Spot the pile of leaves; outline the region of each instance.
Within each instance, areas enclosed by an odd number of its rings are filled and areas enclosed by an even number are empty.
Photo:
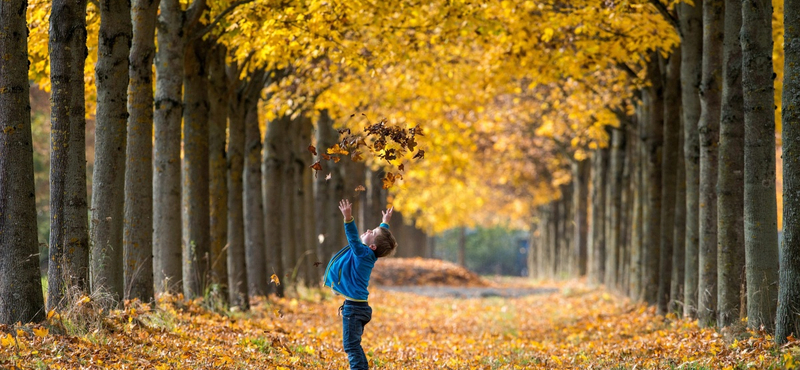
[[[456,264],[446,261],[435,259],[425,259],[417,257],[415,258],[388,258],[377,260],[370,279],[371,284],[389,286],[452,286],[475,287],[485,287],[491,284],[473,272]]]
[[[425,298],[406,293],[391,292],[373,288],[370,295],[373,316],[364,333],[362,344],[373,369],[682,369],[795,369],[800,358],[800,348],[796,339],[784,347],[776,347],[771,337],[760,332],[741,331],[727,336],[710,329],[699,329],[695,322],[655,315],[654,310],[599,289],[592,289],[575,282],[548,284],[557,287],[557,293],[512,299],[494,297],[487,299]],[[78,328],[62,314],[52,312],[44,324],[4,326],[0,335],[0,368],[73,369],[83,368],[212,369],[347,369],[347,358],[341,347],[341,317],[336,316],[341,299],[334,299],[324,290],[301,290],[292,298],[257,299],[250,313],[207,310],[208,303],[201,300],[185,301],[177,297],[162,297],[154,308],[133,302],[125,310],[84,312],[85,321],[97,324]],[[535,286],[528,282],[516,281],[514,285]],[[81,303],[91,307],[92,301]]]

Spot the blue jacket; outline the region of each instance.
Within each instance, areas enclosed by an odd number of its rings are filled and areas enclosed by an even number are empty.
[[[374,252],[361,241],[354,219],[352,219],[344,224],[346,238],[349,244],[335,254],[328,264],[326,269],[324,285],[330,287],[337,293],[349,300],[366,302],[369,294],[368,287],[371,272],[377,259]],[[381,227],[389,228],[389,224],[381,223]]]

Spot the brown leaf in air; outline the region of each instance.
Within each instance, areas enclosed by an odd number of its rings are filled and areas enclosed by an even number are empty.
[[[308,147],[309,153],[310,151],[312,155],[316,156],[317,154],[316,147],[312,145],[309,145]]]
[[[356,192],[363,191],[365,191],[366,190],[364,186],[362,185],[358,185],[355,189]]]

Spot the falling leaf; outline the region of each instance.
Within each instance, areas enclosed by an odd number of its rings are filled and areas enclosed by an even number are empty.
[[[322,165],[321,167],[320,161],[316,161],[315,163],[310,166],[309,167],[313,169],[315,178],[317,177],[318,171],[322,170]]]
[[[355,189],[356,192],[363,191],[365,191],[366,190],[364,186],[362,185],[358,185]]]
[[[398,167],[399,172],[400,171],[404,171],[404,164],[400,164]]]
[[[330,160],[331,158],[331,156],[326,153],[321,153],[322,158],[325,160]]]
[[[316,156],[317,154],[316,147],[312,145],[309,145],[308,147],[309,153],[310,151],[312,155]]]
[[[351,158],[353,161],[358,162],[364,159],[363,158],[362,153],[357,151],[352,153]]]
[[[424,157],[424,152],[423,150],[419,150],[413,157],[413,159],[423,159]]]
[[[348,151],[338,144],[335,144],[334,147],[326,149],[328,154],[333,154],[348,155],[350,151]]]
[[[391,187],[394,183],[395,181],[395,177],[393,173],[392,172],[388,172],[384,178],[382,179],[383,185],[383,189],[387,189]]]
[[[280,281],[278,276],[276,274],[272,274],[270,278],[270,281],[275,284],[278,285],[280,285]]]
[[[330,180],[332,176],[332,174],[330,173],[328,173],[325,178],[326,181]]]
[[[337,156],[333,156],[332,158],[333,158],[334,163],[338,163],[341,159],[341,158]]]

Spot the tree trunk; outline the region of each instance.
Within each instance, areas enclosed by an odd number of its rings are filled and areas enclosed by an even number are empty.
[[[570,253],[570,247],[572,244],[572,237],[574,233],[572,230],[572,213],[571,215],[572,206],[571,202],[572,198],[571,184],[566,184],[561,186],[561,192],[562,196],[559,201],[560,209],[559,234],[560,234],[558,250],[559,250],[558,261],[559,261],[558,276],[564,278],[568,278],[570,273],[571,266]]]
[[[235,65],[229,65],[227,70],[228,78],[231,83],[230,98],[228,102],[228,113],[230,121],[227,154],[228,175],[227,180],[228,197],[227,218],[228,225],[227,230],[228,257],[227,262],[229,294],[231,306],[237,306],[243,310],[249,310],[247,271],[247,263],[244,242],[244,191],[243,187],[244,165],[245,135],[245,100],[247,84],[239,79],[239,68]]]
[[[548,278],[552,279],[556,279],[556,267],[558,263],[557,257],[558,253],[558,242],[560,237],[559,233],[560,211],[558,205],[558,201],[552,201],[549,203],[550,211],[550,215],[548,227],[550,231],[549,232],[547,255],[546,273]]]
[[[722,106],[720,122],[718,182],[718,246],[717,255],[718,309],[717,326],[724,327],[736,324],[739,320],[741,292],[744,270],[744,170],[744,125],[742,107],[743,103],[741,79],[742,54],[739,37],[741,26],[741,2],[726,2],[724,21],[724,52],[722,92]]]
[[[722,49],[724,34],[724,2],[720,0],[704,0],[703,11],[703,52],[701,90],[701,114],[698,126],[700,145],[700,196],[699,227],[700,235],[699,246],[698,313],[699,325],[711,327],[716,319],[717,277],[717,197],[716,190],[718,171],[718,155],[719,127],[721,103],[722,69]]]
[[[605,281],[608,288],[614,289],[618,288],[619,283],[618,278],[621,253],[621,237],[620,237],[622,218],[623,170],[623,166],[625,159],[625,122],[622,127],[611,130],[611,149],[609,163],[609,180],[607,184],[607,234],[607,248],[605,272]]]
[[[312,143],[313,129],[313,123],[307,112],[303,112],[298,118],[301,124],[300,136],[296,147],[299,169],[301,191],[300,195],[301,213],[297,224],[303,226],[296,228],[299,232],[298,239],[303,245],[302,275],[305,285],[311,287],[321,279],[322,271],[318,271],[320,263],[315,266],[318,261],[316,253],[317,238],[312,231],[316,229],[316,219],[313,214],[314,209],[313,186],[313,171],[310,167],[313,163],[313,158],[307,147]]]
[[[644,106],[640,106],[637,110],[638,121],[637,133],[634,135],[636,144],[634,150],[635,164],[633,172],[632,191],[633,204],[630,249],[630,258],[628,274],[629,284],[629,296],[634,300],[639,300],[642,296],[642,275],[643,223],[644,204],[645,196],[643,180],[646,165],[643,151],[644,143],[641,139],[645,128],[647,124],[647,117]]]
[[[153,261],[153,183],[152,153],[154,96],[153,91],[153,62],[155,51],[155,31],[159,0],[135,0],[132,5],[132,17],[133,37],[130,58],[128,108],[130,115],[128,122],[125,183],[123,247],[124,251],[124,273],[125,299],[138,299],[143,302],[151,302],[154,298]]]
[[[685,241],[686,219],[686,187],[685,164],[683,144],[682,126],[678,131],[679,135],[679,142],[678,146],[675,208],[674,230],[670,294],[668,311],[674,313],[679,317],[683,317],[683,305],[679,302],[683,301],[684,293],[685,263]]]
[[[588,228],[588,184],[590,173],[589,160],[584,160],[572,163],[573,185],[573,206],[575,207],[573,212],[575,228],[573,254],[577,268],[574,275],[579,277],[587,274],[587,250]],[[544,231],[540,227],[540,233]]]
[[[700,113],[699,88],[702,70],[702,53],[703,47],[702,38],[703,32],[702,1],[695,1],[693,6],[683,2],[678,4],[681,35],[681,80],[684,144],[684,151],[686,187],[685,263],[683,307],[684,316],[688,318],[695,318],[697,313],[698,279],[699,264],[698,259],[699,227],[699,143],[698,124]]]
[[[101,19],[98,44],[98,59],[96,66],[97,97],[95,159],[94,165],[92,199],[92,291],[108,291],[116,302],[124,297],[124,287],[122,233],[123,229],[126,139],[127,135],[127,97],[129,78],[129,60],[132,35],[131,14],[131,2],[127,0],[100,0]]]
[[[461,266],[466,268],[466,227],[460,227],[459,229],[458,248],[457,263]]]
[[[86,40],[85,1],[71,2],[58,0],[53,2],[50,19],[50,32],[49,49],[51,64],[50,78],[52,86],[51,109],[50,188],[50,245],[49,249],[47,310],[63,306],[68,294],[68,289],[89,292],[89,250],[85,144],[85,113],[84,68],[87,55]]]
[[[783,200],[783,242],[781,246],[779,283],[780,289],[778,297],[775,338],[778,345],[785,344],[789,335],[800,336],[800,243],[798,243],[798,227],[800,223],[798,199],[796,194],[800,193],[800,152],[798,146],[800,135],[797,124],[800,118],[800,72],[800,30],[798,26],[800,19],[800,2],[791,0],[784,3],[784,12],[785,36],[784,42],[785,58],[782,113],[783,133]]]
[[[591,240],[589,249],[592,251],[589,278],[590,284],[603,284],[605,263],[605,180],[605,171],[607,159],[607,151],[604,149],[597,149],[592,156],[592,207],[591,211],[592,222],[590,225],[590,230]]]
[[[630,118],[631,125],[627,125],[622,128],[622,135],[624,135],[625,146],[624,161],[622,173],[621,204],[620,225],[620,251],[618,263],[619,267],[617,272],[618,290],[623,293],[627,291],[629,280],[629,275],[628,273],[630,264],[632,219],[633,219],[633,193],[632,184],[635,173],[633,169],[636,163],[635,150],[637,140],[633,132],[637,124],[635,115]]]
[[[315,203],[316,235],[319,239],[317,246],[317,257],[323,268],[332,257],[345,243],[344,232],[342,225],[342,217],[336,203],[344,197],[344,180],[339,166],[331,161],[327,162],[322,159],[322,154],[326,152],[327,148],[333,147],[338,141],[338,133],[333,127],[333,122],[327,110],[322,110],[317,123],[316,138],[316,144],[318,155],[315,160],[319,161],[323,167],[315,179],[314,195]],[[330,174],[330,179],[326,178]]]
[[[666,67],[666,73],[664,99],[664,112],[662,160],[662,182],[660,226],[661,231],[658,281],[657,312],[662,315],[667,314],[670,296],[674,238],[675,206],[679,151],[678,150],[680,119],[680,65],[681,59],[680,48],[676,48],[670,57]]]
[[[643,211],[643,238],[642,257],[643,275],[642,280],[643,298],[647,303],[654,304],[658,302],[661,232],[662,186],[662,162],[664,119],[664,89],[662,83],[662,73],[659,63],[659,56],[654,52],[648,65],[648,80],[651,84],[646,93],[647,99],[646,108],[648,112],[644,137],[645,165],[645,176],[644,181],[645,199]]]
[[[267,284],[268,280],[266,267],[264,221],[264,210],[263,205],[261,161],[262,157],[262,146],[257,107],[261,89],[253,88],[245,98],[245,128],[244,183],[244,221],[248,290],[250,296],[262,296],[267,294]],[[263,73],[256,73],[251,79],[250,84],[260,84],[263,79]]]
[[[34,175],[28,72],[26,9],[27,1],[21,0],[0,2],[0,23],[5,31],[0,34],[0,61],[0,87],[0,129],[0,209],[0,248],[3,252],[0,256],[0,324],[7,325],[41,321],[45,318],[43,296],[38,259],[38,252]]]
[[[210,212],[208,201],[209,197],[208,106],[207,91],[208,87],[206,57],[209,44],[199,39],[186,44],[184,79],[185,88],[184,101],[184,126],[183,199],[184,217],[183,240],[183,285],[184,295],[189,299],[204,295],[208,280],[210,246],[209,242],[210,234],[209,230]]]
[[[264,142],[264,161],[263,182],[265,206],[264,214],[265,230],[267,274],[275,274],[281,279],[285,278],[288,255],[288,247],[284,245],[285,238],[284,234],[291,234],[286,228],[288,214],[285,213],[285,204],[288,200],[283,191],[286,168],[286,159],[288,147],[286,145],[288,125],[290,121],[288,117],[280,117],[269,122],[266,130]],[[283,297],[283,284],[274,286],[271,282],[269,286],[269,291]]]
[[[228,239],[228,190],[227,186],[226,133],[228,117],[228,90],[225,63],[226,49],[218,44],[209,55],[209,73],[210,77],[209,94],[209,182],[210,236],[210,258],[211,264],[210,281],[220,299],[227,301],[229,296],[228,285],[227,251],[226,246]]]
[[[539,234],[541,229],[539,227],[540,222],[537,216],[531,223],[529,237],[528,241],[527,260],[527,276],[534,279],[538,277],[536,275],[537,267],[537,255],[538,245],[540,244],[540,240]]]
[[[760,0],[747,0],[742,3],[742,30],[740,35],[742,50],[742,79],[745,129],[744,172],[744,216],[746,259],[747,309],[748,327],[754,329],[763,327],[770,331],[774,328],[778,290],[778,266],[777,211],[775,185],[776,180],[773,66],[772,61],[772,7],[770,1]],[[789,160],[784,160],[784,165],[792,168]],[[786,188],[783,194],[790,194]]]
[[[176,0],[163,0],[160,5],[159,18],[157,24],[156,78],[155,111],[154,115],[155,133],[153,196],[153,236],[155,292],[166,292],[177,293],[182,291],[182,250],[181,167],[181,136],[184,53],[183,31],[184,17],[180,2]]]

